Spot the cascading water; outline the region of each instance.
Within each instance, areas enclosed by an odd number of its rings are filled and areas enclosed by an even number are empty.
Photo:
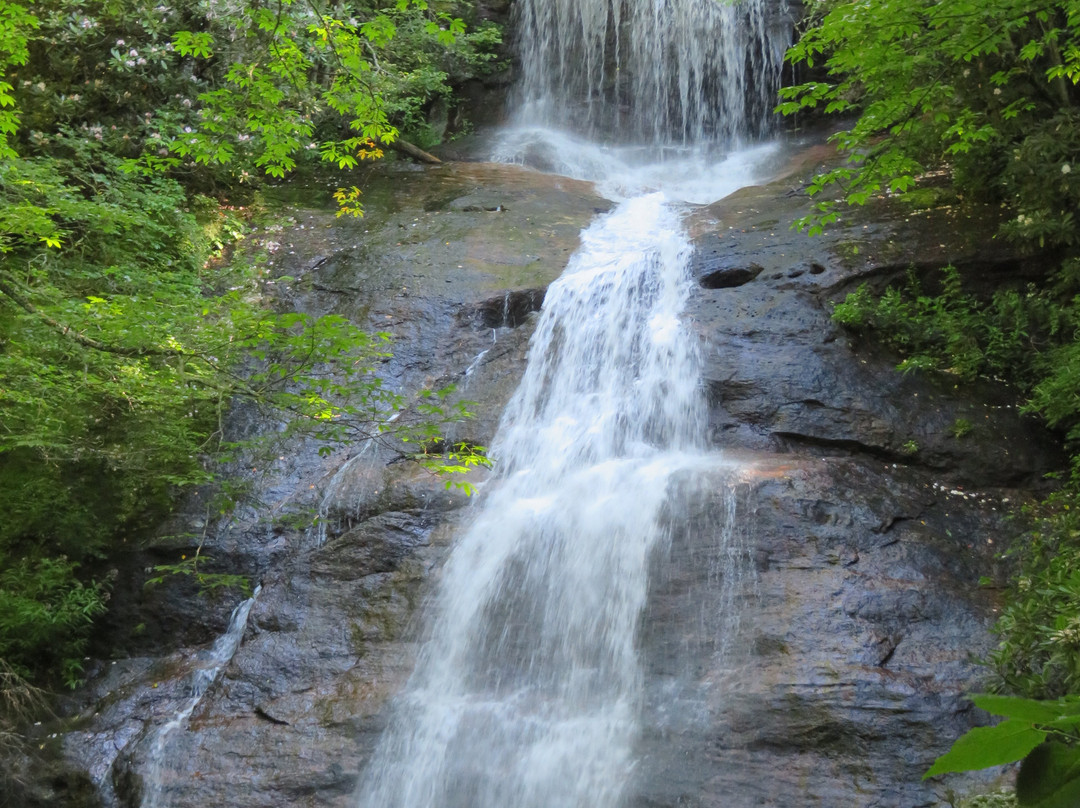
[[[696,343],[679,317],[690,290],[690,243],[670,197],[686,202],[711,202],[754,180],[754,165],[768,149],[709,157],[712,148],[699,149],[682,170],[654,166],[670,144],[727,148],[764,130],[783,49],[760,0],[729,5],[711,0],[520,0],[519,11],[523,71],[516,125],[499,138],[495,160],[530,163],[593,181],[619,205],[583,232],[581,248],[546,296],[521,385],[509,405],[491,450],[498,469],[470,526],[452,550],[430,610],[427,637],[410,680],[359,785],[358,808],[616,808],[635,768],[634,749],[645,698],[643,670],[634,644],[648,590],[648,568],[671,528],[673,497],[686,473],[716,465],[704,453],[705,420]],[[745,544],[722,550],[726,609],[734,605],[733,583],[748,566]],[[638,144],[616,152],[547,128],[552,125]],[[735,627],[738,618],[729,614],[720,623]]]
[[[745,137],[757,137],[768,132],[775,102],[775,87],[789,38],[785,14],[778,13],[779,2],[762,0],[523,0],[517,4],[519,47],[522,69],[516,122],[522,125],[553,126],[578,132],[590,140],[690,146],[712,143],[731,144]]]
[[[661,533],[659,522],[670,476],[695,462],[704,419],[695,346],[678,318],[689,289],[689,245],[672,210],[658,193],[626,202],[583,233],[584,244],[562,277],[550,287],[530,352],[524,380],[508,408],[495,447],[501,480],[448,560],[435,607],[437,616],[413,677],[360,791],[363,808],[502,808],[599,807],[615,805],[628,774],[642,684],[633,638],[646,593],[647,560]]]
[[[492,159],[599,183],[598,191],[614,199],[663,188],[672,199],[707,205],[756,178],[776,144],[748,145],[771,134],[784,53],[791,39],[792,23],[786,0],[522,0],[517,4],[522,75],[510,124],[497,136]]]

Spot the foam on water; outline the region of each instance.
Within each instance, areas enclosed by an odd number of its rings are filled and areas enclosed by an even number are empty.
[[[597,192],[608,199],[621,200],[661,190],[670,201],[694,204],[709,204],[768,175],[781,156],[779,142],[773,141],[736,149],[723,149],[715,145],[707,145],[697,149],[622,145],[599,145],[562,130],[535,125],[508,127],[496,135],[491,156],[492,161],[522,165],[571,178],[597,182]]]

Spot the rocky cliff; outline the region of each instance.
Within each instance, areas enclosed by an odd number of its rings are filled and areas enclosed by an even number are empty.
[[[963,699],[985,676],[973,659],[990,649],[997,590],[977,583],[1006,574],[995,557],[1021,527],[1003,517],[1057,461],[1051,438],[1018,414],[1009,391],[989,385],[960,390],[946,380],[895,373],[895,359],[853,339],[829,321],[829,304],[862,280],[883,284],[908,269],[953,263],[973,271],[1014,271],[1020,259],[987,248],[983,213],[889,211],[810,240],[788,228],[807,206],[798,189],[807,165],[691,214],[698,285],[687,314],[700,336],[710,405],[710,442],[725,458],[717,469],[674,493],[671,541],[656,555],[638,642],[647,673],[647,707],[631,806],[910,806],[939,804],[945,785],[919,781],[923,770],[978,717]],[[313,447],[295,446],[256,479],[261,503],[220,525],[202,525],[197,501],[180,518],[180,527],[207,534],[205,552],[262,583],[239,649],[186,722],[159,744],[160,729],[190,697],[190,673],[209,641],[223,630],[234,602],[208,602],[177,586],[144,592],[145,567],[181,548],[152,546],[133,553],[116,603],[108,658],[93,662],[89,683],[67,705],[71,719],[51,742],[98,784],[105,805],[135,808],[154,776],[168,806],[345,806],[387,715],[387,702],[408,676],[420,627],[418,614],[458,526],[471,517],[467,498],[388,454],[353,446],[322,458]],[[577,242],[579,228],[609,207],[585,184],[506,166],[459,164],[420,168],[396,165],[367,194],[368,215],[358,223],[335,220],[331,212],[294,200],[290,227],[258,236],[276,275],[293,277],[275,292],[312,313],[335,312],[394,336],[394,356],[382,368],[387,381],[403,392],[454,381],[461,396],[478,402],[477,417],[453,437],[488,443],[520,374],[534,313]],[[976,427],[959,438],[951,427],[961,417]],[[735,544],[717,541],[721,530],[736,532]]]

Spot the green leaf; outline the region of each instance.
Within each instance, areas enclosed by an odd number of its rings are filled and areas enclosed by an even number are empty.
[[[1063,716],[1071,716],[1080,715],[1080,702],[1043,701],[1021,698],[985,694],[972,696],[973,703],[978,707],[992,714],[1023,720],[1033,724],[1048,724]]]
[[[974,728],[957,740],[949,751],[939,757],[922,778],[926,779],[944,773],[976,770],[1014,762],[1022,759],[1032,750],[1045,740],[1047,733],[1032,727],[1030,722],[1019,719],[1009,719],[995,726]]]
[[[1047,742],[1037,747],[1024,759],[1017,777],[1016,788],[1018,804],[1024,808],[1076,808],[1080,803],[1080,749],[1057,742]]]

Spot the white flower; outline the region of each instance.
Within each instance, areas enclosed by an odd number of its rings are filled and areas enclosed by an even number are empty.
[[[117,47],[121,47],[125,45],[125,41],[123,39],[119,39],[118,41],[117,39],[116,45]]]
[[[1001,94],[1001,88],[995,88],[992,93],[996,96],[1002,95]]]
[[[1061,174],[1068,174],[1071,172],[1071,168],[1070,164],[1066,163],[1061,166]]]

